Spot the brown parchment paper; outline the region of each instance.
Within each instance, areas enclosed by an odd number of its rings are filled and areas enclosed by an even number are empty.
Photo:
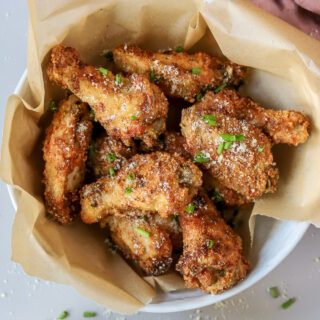
[[[236,62],[253,68],[246,84],[242,89],[242,93],[250,96],[267,107],[301,110],[310,117],[312,124],[312,133],[307,143],[296,148],[285,146],[276,146],[273,151],[280,170],[280,179],[278,193],[264,197],[254,204],[253,215],[260,214],[280,219],[308,221],[320,226],[320,172],[319,168],[320,152],[320,92],[320,43],[244,0],[216,0],[209,3],[193,0],[178,1],[166,0],[90,0],[29,0],[30,18],[28,52],[28,81],[24,85],[20,96],[12,95],[7,103],[1,158],[0,175],[5,182],[15,186],[15,196],[18,207],[12,232],[12,259],[20,263],[28,274],[72,286],[82,294],[115,311],[128,314],[133,313],[152,300],[156,293],[156,285],[166,291],[183,288],[183,283],[175,272],[159,277],[141,277],[118,254],[113,254],[106,248],[104,231],[97,226],[89,226],[79,223],[66,228],[46,219],[42,196],[42,177],[43,163],[41,150],[44,130],[50,120],[50,113],[46,110],[47,102],[53,98],[59,98],[62,92],[48,82],[45,71],[48,60],[48,53],[55,44],[62,42],[76,48],[87,63],[104,64],[103,52],[121,43],[136,43],[145,48],[164,49],[182,44],[191,51],[202,50],[224,56]]]

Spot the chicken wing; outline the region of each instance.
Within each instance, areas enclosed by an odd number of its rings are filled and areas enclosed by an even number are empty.
[[[216,94],[212,92],[208,92],[197,105],[197,109],[201,109],[224,112],[226,114],[238,119],[245,120],[249,123],[261,129],[265,133],[270,136],[274,144],[283,143],[289,144],[295,146],[306,141],[309,135],[308,131],[309,131],[310,124],[306,116],[297,111],[289,110],[279,110],[265,109],[258,104],[254,102],[249,98],[241,98],[235,90],[229,90],[225,89]]]
[[[94,111],[96,120],[100,122],[110,136],[123,140],[126,145],[130,145],[132,138],[142,139],[146,144],[151,145],[156,138],[165,130],[165,124],[168,107],[167,99],[157,86],[150,82],[147,76],[135,74],[125,77],[120,74],[115,75],[109,70],[88,65],[80,60],[79,54],[75,49],[61,45],[52,48],[51,61],[48,67],[48,77],[57,84],[71,91],[83,101],[88,103]]]
[[[193,213],[183,212],[179,217],[180,224],[183,232],[183,242],[184,246],[183,253],[178,262],[176,269],[182,274],[188,288],[199,288],[204,292],[208,292],[212,294],[218,294],[230,288],[245,277],[250,267],[250,263],[242,256],[242,240],[223,220],[213,204],[205,193],[201,191],[194,198],[192,203],[195,209]]]
[[[92,129],[92,123],[89,119],[88,106],[72,94],[69,98],[61,101],[50,125],[47,129],[43,149],[45,165],[44,176],[45,192],[44,192],[46,208],[48,212],[58,221],[63,224],[69,224],[75,219],[79,212],[79,202],[78,191],[82,186],[85,173],[85,169],[86,153],[90,142]]]
[[[95,177],[97,179],[103,176],[114,176],[119,169],[126,163],[127,159],[131,158],[136,153],[137,149],[135,143],[130,146],[124,145],[121,140],[115,139],[109,136],[105,133],[103,133],[91,144],[92,148],[90,151],[88,165],[91,167]]]
[[[172,244],[168,233],[153,222],[147,221],[139,217],[129,216],[117,216],[113,215],[107,217],[105,221],[109,227],[111,233],[111,237],[113,241],[118,247],[126,259],[134,260],[142,269],[147,274],[157,276],[165,273],[169,269],[172,262]]]
[[[233,190],[244,196],[249,203],[258,198],[265,192],[274,192],[276,188],[278,176],[278,170],[274,167],[273,158],[271,151],[271,143],[267,136],[254,126],[242,120],[238,120],[221,112],[215,112],[210,109],[199,108],[195,105],[182,111],[182,119],[181,123],[182,133],[186,139],[186,150],[191,153],[196,161],[224,186]]]
[[[82,208],[81,214],[82,220],[86,223],[90,223],[99,222],[103,216],[110,214],[126,214],[138,211],[144,214],[151,212],[158,212],[161,216],[166,217],[172,214],[177,214],[183,210],[195,194],[202,183],[202,176],[201,172],[191,161],[187,161],[178,156],[173,156],[164,152],[154,152],[154,153],[142,155],[136,155],[128,161],[126,165],[120,169],[114,178],[106,177],[102,177],[96,182],[86,186],[82,190],[81,204]]]
[[[128,73],[136,73],[148,75],[153,82],[157,83],[166,95],[171,97],[182,98],[190,102],[194,102],[196,95],[209,86],[216,88],[223,84],[227,83],[233,85],[237,85],[246,77],[247,71],[246,67],[241,66],[228,61],[222,62],[217,57],[213,57],[208,54],[201,52],[190,54],[183,52],[178,53],[173,51],[162,53],[143,50],[136,46],[132,45],[122,45],[112,50],[114,61],[117,67]]]

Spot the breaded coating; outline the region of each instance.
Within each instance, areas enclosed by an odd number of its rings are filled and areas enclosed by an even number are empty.
[[[203,108],[207,110],[218,111],[223,112],[231,116],[240,120],[245,120],[249,123],[261,129],[265,133],[270,136],[274,144],[283,143],[296,146],[300,143],[304,143],[307,139],[309,135],[309,130],[310,124],[308,118],[300,112],[291,110],[279,110],[265,109],[258,104],[254,102],[249,98],[243,98],[234,90],[229,90],[225,89],[216,94],[212,92],[208,92],[197,105],[198,109]]]
[[[247,76],[247,68],[228,61],[222,62],[219,58],[211,56],[208,54],[201,52],[190,54],[183,52],[178,53],[174,51],[170,51],[163,53],[143,50],[134,45],[120,45],[119,47],[112,49],[114,61],[117,67],[128,73],[136,73],[148,75],[163,91],[168,96],[178,98],[182,98],[190,102],[194,102],[196,95],[210,86],[216,88],[225,83],[233,85],[237,85]]]
[[[152,275],[157,276],[167,272],[172,262],[172,244],[168,233],[160,228],[155,223],[141,219],[140,217],[128,216],[117,216],[113,215],[106,218],[106,222],[109,227],[111,233],[111,237],[113,241],[118,247],[126,259],[130,259],[135,261],[147,275]]]
[[[46,136],[43,149],[45,165],[44,176],[45,191],[44,193],[47,212],[53,216],[53,218],[63,224],[69,224],[75,219],[79,212],[79,200],[78,191],[82,187],[85,173],[85,162],[87,157],[86,153],[91,139],[92,123],[89,119],[88,106],[80,101],[76,96],[72,95],[69,98],[61,101],[50,125],[46,131]]]
[[[182,111],[182,120],[181,124],[182,132],[186,139],[186,148],[193,156],[195,161],[199,163],[204,169],[208,170],[213,177],[217,179],[220,184],[237,192],[244,196],[249,203],[260,197],[265,192],[274,192],[276,188],[278,177],[278,170],[274,167],[273,158],[271,151],[271,143],[267,136],[254,126],[242,120],[238,120],[221,112],[216,112],[199,108],[195,105]],[[226,142],[227,139],[238,140]]]
[[[96,139],[91,143],[92,147],[91,154],[89,154],[89,159],[88,164],[92,169],[94,175],[96,179],[105,176],[115,175],[118,170],[125,164],[127,160],[137,153],[136,146],[134,142],[131,146],[127,146],[120,140],[118,140],[109,136],[104,132]]]
[[[94,183],[85,186],[82,190],[81,204],[82,208],[81,214],[82,220],[86,223],[91,223],[98,222],[105,216],[111,214],[132,214],[137,211],[143,214],[147,214],[151,212],[158,212],[163,218],[173,214],[178,214],[183,211],[194,195],[202,183],[202,176],[201,172],[193,163],[178,156],[173,156],[164,152],[154,152],[154,153],[142,155],[137,154],[129,160],[125,166],[120,169],[114,178],[107,177],[103,177]]]
[[[245,277],[250,267],[250,263],[242,256],[242,240],[222,218],[212,202],[204,192],[201,192],[195,196],[192,203],[195,207],[195,211],[192,213],[185,212],[179,216],[179,220],[183,233],[183,243],[184,245],[183,254],[180,258],[176,268],[182,275],[188,288],[200,288],[203,292],[207,292],[213,294],[218,294],[230,288]]]
[[[62,87],[71,91],[83,101],[88,103],[94,111],[96,120],[105,128],[109,136],[122,140],[126,145],[130,145],[132,138],[142,139],[147,145],[151,145],[156,138],[165,130],[166,126],[165,122],[168,109],[168,103],[166,98],[157,86],[149,81],[148,77],[144,75],[134,74],[127,77],[120,75],[122,74],[114,75],[111,71],[88,65],[80,60],[80,55],[75,49],[61,45],[52,48],[51,61],[48,67],[48,73],[49,79]]]

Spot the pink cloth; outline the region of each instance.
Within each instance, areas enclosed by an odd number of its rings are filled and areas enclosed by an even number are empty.
[[[320,0],[249,0],[253,3],[265,10],[284,20],[298,28],[318,40],[320,40]]]

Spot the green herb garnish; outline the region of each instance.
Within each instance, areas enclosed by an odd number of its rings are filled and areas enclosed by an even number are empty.
[[[104,55],[107,60],[109,61],[113,61],[113,52],[111,51],[109,51]]]
[[[223,197],[221,196],[219,192],[215,191],[213,196],[212,200],[216,203],[223,201]]]
[[[131,187],[127,187],[125,190],[125,194],[129,194],[133,192],[131,191],[133,191]]]
[[[214,241],[211,239],[206,239],[206,242],[209,249],[211,249],[213,247]]]
[[[138,118],[134,115],[131,115],[130,118],[130,120],[134,121],[135,120]]]
[[[224,145],[224,149],[228,149],[232,146],[232,142],[228,141],[230,142],[225,142]]]
[[[200,74],[201,70],[201,68],[192,68],[191,71],[191,73],[195,75]]]
[[[196,96],[196,100],[199,101],[201,100],[203,96],[202,93],[198,93]]]
[[[186,212],[189,213],[194,213],[195,207],[194,205],[188,205],[186,208]]]
[[[113,177],[115,176],[115,172],[114,168],[111,167],[109,170],[110,176]]]
[[[210,161],[210,157],[205,157],[204,153],[203,152],[199,152],[197,156],[194,159],[195,162],[202,163],[208,162]]]
[[[57,112],[58,110],[58,105],[56,101],[55,100],[51,100],[49,104],[49,109],[53,112]]]
[[[149,75],[150,80],[152,83],[156,83],[157,84],[164,80],[164,78],[162,77],[157,77],[155,76],[153,70]]]
[[[142,216],[139,218],[145,221],[147,221],[147,220],[146,216]]]
[[[257,150],[259,151],[257,152],[263,152],[264,151],[264,147],[260,147],[260,145]]]
[[[93,109],[92,108],[89,112],[89,116],[92,121],[95,121],[95,114]]]
[[[131,181],[135,179],[136,178],[135,174],[131,172],[131,173],[128,174],[127,179]]]
[[[294,299],[290,298],[290,299],[286,301],[286,302],[281,305],[282,309],[286,309],[294,303]]]
[[[58,319],[61,320],[67,318],[69,314],[67,311],[63,311],[59,316]]]
[[[101,66],[98,70],[99,72],[105,75],[108,75],[108,70],[102,67]]]
[[[116,74],[116,82],[117,84],[121,84],[122,80],[122,78],[121,74]]]
[[[115,162],[113,161],[117,158],[115,154],[107,154],[107,159],[109,163]]]
[[[87,318],[91,317],[95,317],[96,315],[96,313],[94,312],[84,312],[83,315],[83,317]]]
[[[203,115],[203,120],[206,120],[210,125],[215,126],[216,124],[216,117],[212,115],[206,114],[207,115]]]
[[[172,215],[175,221],[178,221],[178,215],[172,214],[174,215]]]
[[[227,83],[223,83],[223,84],[219,86],[219,87],[214,90],[215,93],[218,93],[219,92],[226,87]]]
[[[220,135],[225,141],[230,142],[238,141],[242,141],[246,138],[242,135],[226,134],[220,134]]]
[[[276,287],[272,287],[269,289],[270,295],[274,298],[276,298],[280,295],[278,295],[278,291]]]
[[[225,143],[224,142],[220,142],[217,152],[217,154],[219,154],[220,155],[223,151]]]
[[[139,227],[136,227],[133,229],[142,235],[146,237],[150,237],[150,233],[147,231],[146,231]]]
[[[183,50],[185,49],[181,46],[177,46],[175,51],[178,53],[185,51]]]

